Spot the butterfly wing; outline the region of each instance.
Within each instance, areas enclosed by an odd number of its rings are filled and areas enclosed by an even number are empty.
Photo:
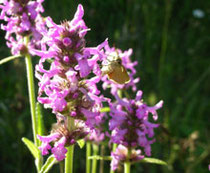
[[[130,80],[130,78],[124,66],[120,65],[117,65],[113,70],[112,72],[108,74],[108,76],[110,80],[115,82],[116,83],[121,84],[125,84],[129,82]]]

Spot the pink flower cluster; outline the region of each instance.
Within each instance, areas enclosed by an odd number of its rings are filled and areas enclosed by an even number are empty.
[[[41,51],[35,50],[33,52],[41,57],[39,63],[36,67],[36,76],[39,80],[38,101],[43,104],[45,108],[51,108],[53,113],[63,120],[66,125],[66,117],[71,117],[83,123],[84,127],[79,129],[77,128],[72,132],[64,133],[60,133],[54,136],[53,134],[57,134],[57,131],[52,131],[50,135],[45,137],[37,136],[43,143],[40,149],[42,150],[42,154],[47,154],[50,148],[52,152],[58,160],[62,160],[65,156],[66,151],[63,147],[75,143],[79,136],[84,138],[87,133],[94,130],[94,128],[98,127],[103,120],[104,114],[99,111],[102,107],[102,102],[107,100],[102,96],[98,96],[100,92],[97,88],[96,84],[100,81],[99,77],[87,79],[86,77],[92,72],[95,66],[93,62],[94,61],[93,56],[97,60],[103,56],[98,53],[107,42],[106,41],[97,47],[93,48],[87,48],[86,43],[85,36],[88,30],[83,19],[84,11],[82,5],[79,5],[72,21],[65,21],[60,25],[55,24],[50,17],[45,18],[47,30],[43,30],[42,49]],[[55,143],[53,148],[51,149],[49,142],[62,140],[60,144]],[[69,133],[73,133],[73,136],[68,134]],[[65,125],[65,131],[68,131]],[[50,68],[46,68],[47,64]],[[61,151],[60,153],[56,151]]]
[[[147,106],[141,99],[142,97],[142,91],[138,91],[135,100],[131,99],[129,100],[125,98],[124,99],[120,99],[120,98],[116,96],[117,102],[115,103],[110,103],[110,114],[112,118],[109,123],[109,127],[112,132],[111,135],[111,142],[119,144],[121,144],[127,147],[131,147],[135,148],[139,146],[144,148],[145,154],[148,156],[152,155],[151,154],[151,149],[150,145],[154,142],[154,138],[153,140],[149,140],[148,138],[152,138],[154,135],[154,128],[158,128],[158,124],[156,124],[149,122],[149,120],[150,112],[153,116],[153,119],[156,120],[158,118],[156,110],[160,109],[162,107],[163,101],[161,101],[154,106],[152,107]]]
[[[27,0],[2,0],[0,3],[1,14],[0,15],[0,19],[6,21],[7,25],[1,24],[1,29],[6,31],[6,35],[5,38],[7,41],[7,46],[10,48],[13,55],[22,54],[28,53],[28,50],[30,52],[31,48],[36,48],[40,47],[40,41],[42,37],[42,36],[39,31],[44,29],[44,21],[40,14],[44,11],[43,6],[42,8],[42,3],[44,0],[31,1]],[[25,36],[29,36],[31,37],[30,41],[27,46],[27,48],[24,42],[24,38]]]
[[[77,140],[82,139],[86,136],[88,132],[88,128],[82,121],[78,120],[75,123],[75,127],[70,132],[68,128],[67,122],[63,116],[64,119],[60,120],[62,119],[58,118],[58,122],[55,124],[53,124],[53,127],[51,131],[51,134],[47,136],[43,136],[37,135],[37,137],[42,143],[40,147],[39,148],[41,151],[42,155],[46,155],[49,154],[49,150],[51,150],[51,151],[57,160],[60,161],[64,159],[67,151],[68,150],[64,147],[66,146],[74,144]],[[54,146],[52,148],[50,144],[51,143],[54,142]]]
[[[158,117],[156,110],[160,109],[163,105],[163,101],[158,102],[155,106],[151,107],[147,106],[142,99],[142,91],[138,91],[135,99],[125,99],[127,98],[121,99],[116,95],[117,102],[113,103],[110,103],[110,116],[112,117],[109,123],[109,127],[111,132],[111,142],[124,146],[129,149],[133,148],[134,149],[138,147],[143,148],[146,155],[151,157],[151,144],[155,142],[154,135],[154,128],[158,128],[158,124],[153,123],[149,122],[150,113],[155,121],[159,118]],[[121,156],[121,151],[116,150],[116,151],[112,156],[112,160],[111,164],[113,169],[116,169],[116,164],[122,161]],[[143,157],[139,157],[138,160]],[[138,154],[135,155],[138,157]]]

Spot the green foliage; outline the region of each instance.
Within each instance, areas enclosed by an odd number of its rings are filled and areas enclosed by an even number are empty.
[[[33,142],[28,139],[24,137],[22,139],[23,142],[27,147],[31,153],[34,157],[36,159],[39,157],[40,151],[35,145]]]
[[[55,159],[53,155],[49,156],[45,163],[42,167],[40,173],[45,173],[49,172],[49,171],[53,166],[53,165],[57,163],[57,160]]]
[[[165,165],[166,167],[167,163],[159,159],[153,158],[145,158],[140,161],[140,162],[154,164]]]

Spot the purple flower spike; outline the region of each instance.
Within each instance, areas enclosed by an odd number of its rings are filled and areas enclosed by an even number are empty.
[[[69,131],[67,127],[67,123],[66,118],[57,116],[58,122],[52,126],[51,134],[47,136],[43,136],[37,135],[37,137],[42,143],[40,147],[39,148],[41,151],[42,155],[46,155],[49,154],[50,149],[52,154],[53,152],[54,157],[59,161],[63,160],[67,151],[68,150],[64,147],[75,144],[77,140],[84,138],[87,134],[89,130],[87,126],[79,121],[75,121],[75,129],[74,129],[71,131]],[[53,144],[53,148],[52,146]]]
[[[109,123],[109,129],[112,130],[111,137],[111,142],[124,145],[124,146],[131,147],[137,147],[139,146],[143,148],[146,155],[150,156],[151,154],[151,147],[150,145],[156,140],[152,139],[154,136],[154,129],[158,127],[158,124],[156,124],[149,122],[149,117],[152,113],[154,121],[155,120],[157,120],[158,116],[156,110],[160,109],[163,105],[163,101],[161,101],[154,106],[152,107],[147,106],[141,99],[142,95],[142,91],[138,91],[136,95],[136,100],[120,99],[119,96],[115,95],[116,97],[117,102],[115,103],[110,103],[110,114],[112,118],[111,119]]]
[[[92,129],[101,120],[100,107],[102,107],[101,98],[97,96],[100,92],[97,88],[96,84],[100,81],[100,77],[89,79],[85,79],[94,69],[97,63],[98,59],[101,59],[101,49],[103,49],[106,44],[104,43],[97,47],[93,48],[87,48],[86,43],[85,36],[88,29],[83,19],[84,11],[82,5],[79,5],[75,14],[73,20],[64,22],[58,26],[49,16],[45,19],[47,28],[41,33],[45,36],[41,39],[43,51],[34,51],[34,54],[41,56],[40,62],[36,67],[36,76],[39,80],[39,90],[38,101],[43,104],[45,108],[51,108],[53,113],[60,116],[70,116],[76,119],[83,119],[87,118],[86,122]],[[47,60],[53,61],[50,65],[50,69],[45,69],[44,67]],[[90,63],[92,57],[97,57],[95,61]],[[92,116],[87,116],[87,112],[91,112]]]
[[[40,39],[41,41],[42,36],[40,32],[45,29],[45,23],[43,19],[40,14],[44,11],[42,5],[42,1],[27,1],[21,0],[17,1],[13,0],[5,0],[0,2],[0,8],[1,10],[0,19],[6,21],[7,23],[6,25],[2,24],[1,29],[6,31],[6,35],[5,38],[7,41],[7,46],[10,48],[13,55],[20,54],[30,53],[32,54],[31,50],[34,49],[39,49],[41,45]],[[27,48],[23,41],[25,36],[29,36],[30,34],[31,38],[27,46]]]

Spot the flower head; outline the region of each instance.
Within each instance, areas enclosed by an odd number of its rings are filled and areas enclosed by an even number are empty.
[[[94,79],[85,79],[91,71],[92,67],[89,63],[90,58],[99,53],[98,48],[86,48],[86,44],[85,35],[89,29],[87,27],[83,19],[84,11],[82,5],[79,5],[73,19],[70,21],[65,21],[60,25],[55,24],[50,17],[46,17],[46,24],[48,29],[43,32],[42,44],[43,48],[42,51],[35,51],[33,52],[41,57],[40,61],[36,68],[36,76],[39,80],[39,92],[38,101],[42,103],[47,108],[51,108],[55,114],[59,114],[67,116],[72,116],[78,119],[90,118],[87,124],[93,125],[91,118],[96,117],[100,117],[99,108],[101,98],[97,96],[100,93],[97,88],[96,83],[100,80]],[[45,68],[46,60],[54,61],[50,65],[49,71]],[[93,51],[95,49],[98,51]]]
[[[7,41],[7,46],[10,48],[13,55],[18,54],[31,53],[30,50],[32,48],[40,48],[40,41],[42,37],[40,33],[40,31],[45,29],[45,24],[43,19],[40,14],[44,11],[42,5],[43,0],[36,1],[22,0],[17,1],[15,0],[5,0],[0,3],[1,14],[0,15],[0,19],[6,21],[6,25],[2,24],[0,28],[6,31],[6,35],[5,37]],[[27,36],[31,36],[29,43],[24,43],[24,37]]]
[[[147,106],[141,99],[142,93],[142,91],[138,91],[135,100],[121,99],[120,98],[116,96],[117,102],[115,103],[111,103],[110,106],[110,110],[111,110],[110,114],[112,118],[111,119],[109,123],[109,128],[112,132],[111,137],[111,142],[124,145],[124,146],[131,147],[137,147],[139,146],[144,148],[144,151],[146,155],[150,156],[151,154],[151,149],[150,145],[154,142],[154,139],[152,139],[154,136],[154,128],[158,128],[158,124],[153,123],[149,122],[149,117],[152,113],[154,121],[158,119],[156,110],[161,108],[163,103],[163,101],[161,101],[154,106],[152,107]]]
[[[41,151],[42,155],[46,155],[49,154],[49,149],[54,154],[55,158],[59,161],[63,160],[67,151],[68,150],[64,147],[75,144],[77,140],[84,138],[88,133],[89,129],[85,126],[85,124],[80,121],[77,121],[75,124],[75,128],[71,131],[68,130],[67,126],[67,122],[65,119],[61,122],[57,122],[57,123],[53,125],[53,127],[51,131],[51,134],[47,136],[43,136],[37,135],[37,137],[41,142],[42,140],[42,144],[39,148]],[[51,143],[54,142],[54,144],[52,148]]]

